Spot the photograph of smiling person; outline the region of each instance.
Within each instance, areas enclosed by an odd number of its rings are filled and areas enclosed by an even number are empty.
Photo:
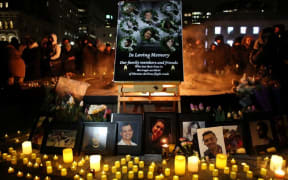
[[[199,146],[201,157],[209,157],[209,159],[211,159],[216,158],[216,154],[221,153],[222,153],[226,154],[225,143],[224,144],[223,128],[221,125],[220,127],[216,127],[208,128],[197,129],[197,131]]]
[[[119,145],[124,145],[133,146],[137,146],[137,144],[132,140],[134,131],[133,128],[132,124],[130,123],[119,123],[119,137],[121,137],[121,140],[116,144]]]

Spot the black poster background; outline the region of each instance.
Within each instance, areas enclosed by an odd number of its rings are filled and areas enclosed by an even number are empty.
[[[114,66],[114,81],[183,81],[183,65],[182,42],[182,4],[180,0],[172,0],[168,1],[135,2],[133,1],[125,2],[123,1],[118,3],[117,41],[115,65]]]

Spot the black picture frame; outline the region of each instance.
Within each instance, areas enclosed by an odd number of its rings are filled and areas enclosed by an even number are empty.
[[[28,140],[31,141],[33,148],[40,149],[42,144],[43,138],[44,140],[45,131],[47,128],[47,127],[52,120],[52,117],[50,117],[43,115],[37,115],[35,119],[34,120],[29,136]]]
[[[73,123],[71,122],[64,122],[52,121],[45,131],[45,134],[43,139],[41,148],[40,152],[42,153],[53,154],[62,154],[63,149],[68,148],[72,148],[74,153],[77,154],[79,153],[79,149],[81,141],[81,136],[82,124],[78,122]]]
[[[172,112],[148,112],[144,113],[144,124],[145,129],[144,136],[144,153],[147,154],[161,154],[162,150],[161,146],[164,142],[163,143],[163,139],[166,139],[168,144],[172,144],[176,145],[176,139],[177,133],[176,126],[177,114]],[[153,127],[159,129],[153,133],[152,134]],[[153,137],[154,135],[154,139],[153,141]],[[158,122],[161,121],[163,122]]]
[[[246,125],[247,129],[245,130],[248,132],[249,136],[248,141],[249,139],[249,150],[251,154],[255,154],[260,155],[270,154],[271,153],[266,150],[272,147],[278,148],[277,142],[275,140],[275,128],[273,123],[272,122],[272,117],[273,117],[271,113],[260,112],[256,112],[254,113],[246,113],[244,114],[244,118]],[[267,131],[261,132],[264,127],[264,129],[268,128]]]
[[[143,115],[141,114],[119,114],[113,113],[111,119],[112,122],[117,123],[117,139],[116,144],[117,154],[121,155],[125,154],[138,155],[142,153],[142,145],[143,119]],[[128,131],[128,130],[132,131],[132,140],[131,138],[132,145],[125,145],[123,142],[121,132],[122,134],[122,128],[126,128],[124,129]],[[128,136],[129,138],[129,133]]]
[[[287,115],[282,115],[280,116],[276,116],[272,118],[272,123],[277,131],[275,131],[275,137],[277,144],[280,147],[278,148],[283,148],[288,147],[288,130],[287,132],[288,126],[288,120]]]
[[[226,153],[232,155],[240,155],[247,154],[248,147],[250,147],[247,144],[247,133],[245,134],[244,128],[244,124],[242,121],[228,120],[230,121],[216,122],[208,122],[207,125],[209,127],[213,127],[222,126],[223,128],[223,133],[225,145]],[[243,148],[245,149],[245,153],[237,153],[237,149],[240,150],[238,149]]]
[[[104,122],[84,122],[84,124],[82,132],[82,139],[81,152],[83,152],[86,154],[94,154],[109,155],[113,155],[115,151],[117,125],[116,123]]]

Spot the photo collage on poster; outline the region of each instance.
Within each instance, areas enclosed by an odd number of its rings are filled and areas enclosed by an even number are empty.
[[[131,1],[127,2],[121,1],[118,5],[117,42],[114,81],[151,80],[162,80],[181,81],[183,80],[182,45],[182,33],[181,14],[182,6],[181,1],[176,0],[158,2],[154,1],[150,2],[136,2]]]
[[[41,152],[46,153],[61,153],[64,148],[73,148],[75,153],[93,154],[98,153],[103,155],[124,154],[128,153],[132,155],[147,154],[162,154],[162,144],[168,144],[172,153],[189,151],[189,153],[194,153],[198,152],[201,157],[215,158],[217,153],[232,154],[268,154],[267,149],[275,147],[276,149],[280,148],[277,142],[281,142],[282,147],[287,147],[288,144],[282,141],[288,136],[282,133],[282,131],[276,132],[272,123],[276,120],[271,116],[261,117],[253,116],[252,120],[249,116],[241,120],[218,122],[211,120],[211,116],[207,113],[200,114],[194,113],[153,112],[146,112],[143,114],[122,114],[112,113],[111,122],[83,122],[77,123],[53,122],[46,126],[41,147]],[[39,133],[33,129],[30,139],[38,137]],[[281,119],[281,124],[288,124],[287,119]],[[37,121],[42,123],[42,117]]]

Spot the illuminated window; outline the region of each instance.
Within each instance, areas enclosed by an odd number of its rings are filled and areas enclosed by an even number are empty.
[[[205,46],[206,50],[208,47],[208,43],[209,42],[205,41]]]
[[[227,42],[225,42],[231,46],[233,46],[233,42],[235,41],[232,40],[227,40]]]
[[[5,2],[5,7],[8,8],[9,4],[8,2]]]
[[[14,26],[12,19],[9,23],[10,25],[10,29],[13,29],[14,27]]]
[[[3,8],[3,3],[1,1],[0,6],[0,8]]]
[[[108,14],[106,14],[106,19],[110,19],[110,15]]]
[[[209,35],[208,34],[208,28],[205,28],[205,36]]]
[[[110,32],[109,37],[112,37],[112,33],[111,34]]]
[[[221,34],[221,27],[219,26],[215,26],[215,34]]]
[[[3,29],[2,21],[0,21],[0,29]]]
[[[246,26],[241,26],[240,29],[240,34],[246,34],[247,28]]]
[[[254,26],[256,27],[253,27],[253,34],[259,34],[260,28],[258,26]]]
[[[235,27],[229,26],[228,25],[227,32],[229,34],[231,34],[233,32],[234,28]]]

